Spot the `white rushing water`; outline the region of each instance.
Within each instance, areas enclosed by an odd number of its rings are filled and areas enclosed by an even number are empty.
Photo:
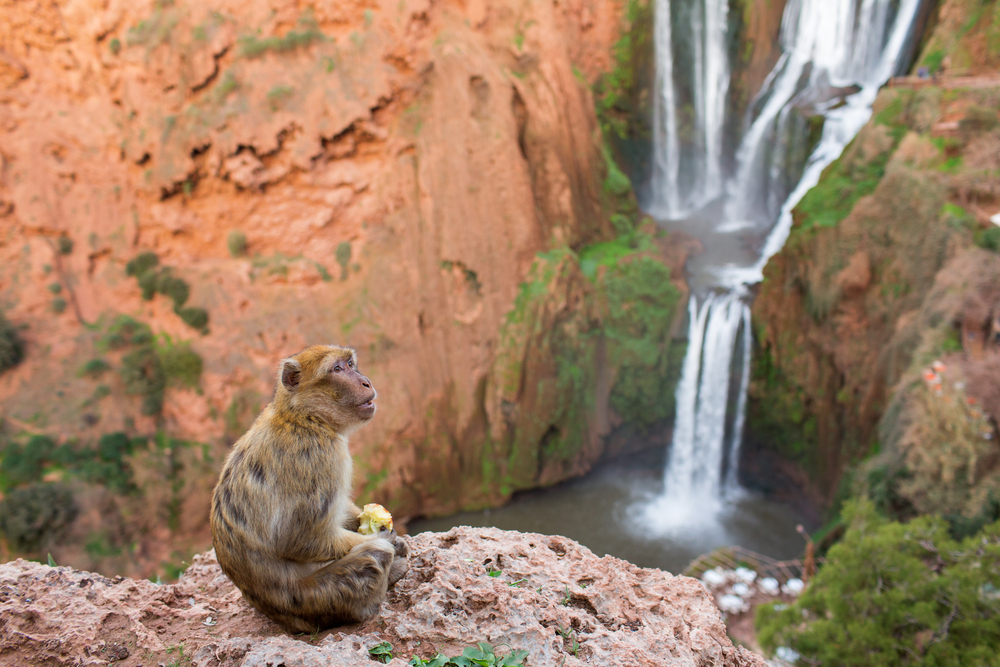
[[[659,217],[678,218],[720,196],[724,185],[722,163],[726,105],[730,76],[727,48],[729,0],[699,0],[695,2],[676,0],[657,0],[655,8],[654,37],[657,72],[654,117],[653,193],[647,209]],[[674,35],[674,22],[685,24],[683,34]],[[677,57],[682,51],[691,58]]]
[[[724,508],[726,498],[739,494],[736,470],[745,417],[750,368],[751,332],[747,285],[761,281],[764,264],[782,247],[790,232],[794,207],[867,122],[879,88],[897,71],[922,0],[788,0],[780,32],[783,54],[751,108],[756,110],[737,153],[737,172],[728,184],[725,213],[716,230],[721,234],[751,228],[768,233],[761,255],[753,266],[713,266],[715,285],[703,299],[691,296],[689,345],[678,387],[675,430],[665,474],[664,494],[646,506],[647,522],[665,532],[701,523]],[[657,3],[657,56],[660,91],[657,114],[652,212],[666,218],[710,200],[713,187],[684,191],[682,150],[677,141],[677,98],[669,55],[677,47],[670,42],[669,0]],[[792,132],[788,125],[804,110],[824,116],[823,135],[803,166],[789,163],[794,153],[785,143]],[[711,172],[708,163],[722,164],[712,153],[705,156],[699,182],[705,184],[709,173],[715,173],[722,188],[721,169]],[[699,127],[725,120],[698,106]],[[734,357],[741,357],[735,401],[731,401]],[[802,173],[796,186],[789,189],[781,177],[790,172]],[[713,12],[717,0],[687,0],[705,7],[704,17]],[[692,31],[699,35],[708,24],[693,22]],[[714,25],[724,39],[725,26]]]

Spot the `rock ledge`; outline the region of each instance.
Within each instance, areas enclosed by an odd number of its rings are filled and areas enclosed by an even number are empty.
[[[609,556],[598,558],[590,550],[564,537],[461,527],[446,533],[426,533],[411,537],[411,570],[389,595],[379,616],[361,625],[347,626],[313,636],[290,636],[248,606],[219,567],[212,551],[198,556],[176,585],[157,585],[147,581],[105,577],[64,567],[54,568],[20,559],[0,566],[0,665],[114,665],[129,667],[187,664],[203,667],[347,666],[371,664],[367,648],[389,640],[397,657],[388,664],[402,667],[412,655],[459,655],[464,647],[483,641],[529,651],[525,665],[682,666],[764,667],[763,659],[732,644],[713,600],[698,581],[636,566]],[[571,650],[574,637],[579,646],[575,656]]]

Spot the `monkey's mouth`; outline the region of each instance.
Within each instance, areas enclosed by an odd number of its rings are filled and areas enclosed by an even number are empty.
[[[358,412],[363,416],[369,417],[373,415],[376,410],[375,399],[373,398],[370,400],[365,402],[358,405],[357,408]]]

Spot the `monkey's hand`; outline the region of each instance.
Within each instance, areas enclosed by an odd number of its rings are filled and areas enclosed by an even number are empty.
[[[348,515],[343,525],[346,530],[353,533],[357,533],[361,522],[360,516],[364,510],[352,503],[350,507],[347,511]]]
[[[406,558],[408,554],[408,545],[406,539],[403,537],[398,535],[395,530],[388,530],[384,529],[378,533],[378,536],[387,540],[392,544],[395,550],[395,557],[401,559]]]

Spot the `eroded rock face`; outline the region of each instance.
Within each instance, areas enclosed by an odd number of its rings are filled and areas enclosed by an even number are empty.
[[[282,664],[303,666],[368,664],[368,649],[385,640],[393,645],[396,658],[389,664],[402,665],[412,656],[459,655],[464,648],[482,641],[528,651],[527,665],[706,665],[734,667],[764,666],[763,660],[747,650],[733,646],[711,597],[697,580],[635,566],[610,556],[600,557],[565,537],[460,527],[445,533],[424,533],[411,538],[411,570],[390,593],[379,616],[363,624],[344,627],[316,635],[292,637],[250,607],[220,569],[212,551],[199,556],[176,585],[157,585],[144,580],[110,579],[65,567],[55,568],[19,560],[0,567],[0,665],[167,665],[183,656],[199,667],[244,667]]]

